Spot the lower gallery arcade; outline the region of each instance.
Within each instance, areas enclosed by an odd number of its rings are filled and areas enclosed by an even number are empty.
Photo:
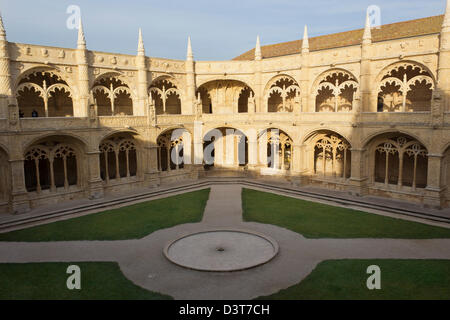
[[[207,131],[201,144],[195,143],[196,139],[192,137],[189,129],[181,127],[163,131],[157,137],[154,144],[146,144],[139,133],[125,131],[111,134],[98,140],[95,152],[89,152],[86,142],[69,135],[55,135],[36,140],[24,149],[22,163],[22,173],[27,200],[31,207],[57,202],[61,199],[76,199],[90,196],[93,181],[97,180],[97,187],[105,193],[132,188],[140,188],[173,182],[176,175],[178,180],[214,176],[218,174],[227,176],[244,175],[250,178],[262,178],[266,176],[302,186],[310,185],[344,191],[351,188],[355,177],[354,170],[363,174],[364,182],[361,195],[375,195],[423,203],[428,181],[428,150],[421,142],[409,135],[398,132],[383,133],[370,139],[361,151],[352,148],[352,143],[340,134],[330,130],[321,130],[310,133],[302,140],[296,140],[284,130],[277,128],[263,129],[255,134],[253,129],[241,130],[229,127],[219,127]],[[6,150],[0,149],[1,173],[3,177],[0,186],[0,197],[5,211],[11,195],[10,163]],[[448,183],[450,179],[450,147],[442,159],[442,179]],[[204,160],[196,164],[194,159],[198,154],[198,144]],[[444,199],[450,199],[448,190]]]

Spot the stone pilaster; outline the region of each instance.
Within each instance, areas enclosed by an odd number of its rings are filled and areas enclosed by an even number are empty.
[[[103,198],[104,194],[103,185],[103,181],[100,176],[100,156],[99,158],[100,152],[98,151],[94,151],[86,153],[86,158],[88,169],[89,174],[88,181],[88,193],[90,199],[96,199]]]
[[[13,214],[17,214],[24,213],[30,210],[30,204],[28,199],[28,195],[25,184],[24,161],[23,159],[10,159],[11,177],[11,194],[10,201],[11,211]]]
[[[364,172],[364,160],[366,149],[359,149],[353,148],[349,151],[351,151],[351,176],[349,180],[350,187],[349,191],[352,195],[356,195],[361,196],[367,194],[367,180],[368,178]]]
[[[441,166],[443,159],[443,154],[428,154],[428,161],[427,182],[427,186],[425,190],[424,201],[424,207],[441,208],[444,204],[445,200],[444,193],[444,188],[442,188],[441,173]]]
[[[156,187],[160,185],[160,181],[158,169],[158,155],[157,157],[158,150],[158,146],[154,144],[148,144],[144,149],[144,157],[146,165],[144,171],[145,169],[144,176],[145,184],[149,187]]]

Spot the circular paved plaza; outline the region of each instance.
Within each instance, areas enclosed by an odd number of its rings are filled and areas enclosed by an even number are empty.
[[[0,242],[0,263],[57,262],[83,262],[96,261],[117,262],[124,275],[135,284],[151,291],[169,295],[177,299],[195,299],[199,300],[218,299],[251,299],[272,294],[302,281],[321,261],[339,259],[450,259],[450,239],[408,240],[404,239],[307,239],[295,232],[273,225],[242,221],[241,185],[216,185],[211,187],[211,191],[204,213],[202,222],[178,225],[171,228],[158,230],[141,239],[135,240],[99,241],[21,242]],[[207,272],[192,269],[212,269]],[[241,271],[225,272],[237,269]],[[169,259],[163,254],[164,250]]]

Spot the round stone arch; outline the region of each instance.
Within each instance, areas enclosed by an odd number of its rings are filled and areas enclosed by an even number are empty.
[[[63,73],[57,66],[41,65],[30,67],[24,71],[14,80],[13,89],[13,94],[16,98],[18,106],[24,117],[33,117],[36,111],[40,117],[64,117],[68,116],[73,117],[75,113],[75,109],[78,98],[78,91],[74,81],[67,73]]]
[[[116,129],[118,130],[113,130],[108,132],[108,133],[101,135],[98,139],[96,144],[97,146],[103,142],[103,141],[108,139],[116,135],[120,135],[120,134],[133,136],[133,138],[139,146],[139,149],[143,147],[145,142],[144,137],[141,135],[136,131],[128,129]]]
[[[354,147],[358,144],[357,141],[353,141],[350,134],[346,134],[335,128],[323,126],[320,127],[316,127],[307,131],[303,135],[299,140],[303,146],[315,133],[316,133],[320,131],[325,131],[334,133],[342,137],[353,147]]]
[[[236,81],[244,83],[248,87],[253,90],[253,86],[248,84],[251,82],[251,79],[248,77],[236,75],[229,75],[225,76],[214,76],[204,77],[206,78],[201,77],[199,81],[197,83],[197,89],[206,84],[210,82],[217,81],[228,81],[226,80],[232,81]]]
[[[78,88],[76,84],[76,80],[70,77],[65,73],[57,66],[53,65],[35,65],[23,70],[19,75],[18,75],[14,81],[13,86],[13,91],[15,94],[21,80],[25,78],[31,74],[38,72],[47,72],[52,73],[58,76],[62,81],[66,82],[71,90],[75,97],[78,97]]]
[[[222,126],[215,126],[203,131],[203,137],[202,137],[204,156],[204,166],[206,170],[212,167],[243,167],[247,165],[249,160],[248,149],[248,138],[244,130],[239,129],[231,125],[226,125]],[[233,145],[228,145],[229,139],[227,136],[227,130],[230,130],[234,130],[233,135]],[[213,159],[209,157],[211,151]]]
[[[23,154],[32,146],[38,143],[43,140],[53,137],[60,137],[71,140],[78,146],[80,152],[84,153],[92,150],[89,143],[87,139],[81,136],[67,132],[63,131],[56,134],[54,133],[48,133],[39,135],[26,139],[22,143],[21,154]]]
[[[174,94],[179,97],[175,99],[180,101],[178,106],[177,101],[172,101],[171,106],[172,110],[167,113],[172,114],[183,114],[183,105],[185,102],[185,88],[173,75],[164,74],[159,76],[152,80],[147,89],[147,94],[151,102],[153,101],[152,90],[156,90],[154,94],[158,95],[158,97],[155,101],[155,106],[154,106],[156,114],[160,114],[165,112],[165,108],[166,102],[170,102],[171,98]],[[162,88],[157,88],[156,84],[161,81],[167,81],[173,86],[168,89],[166,88],[163,89],[167,89],[167,93],[162,91]],[[160,100],[159,107],[156,104]],[[172,109],[176,108],[176,112]]]
[[[430,150],[429,146],[430,147],[428,142],[424,142],[426,141],[421,137],[413,132],[409,131],[410,130],[396,129],[387,129],[383,130],[378,130],[374,132],[371,133],[362,139],[361,144],[361,145],[363,149],[367,149],[372,140],[377,137],[383,135],[396,134],[401,134],[412,137],[420,143],[428,149],[426,150]]]
[[[98,141],[99,158],[100,166],[100,176],[106,185],[110,185],[110,182],[126,179],[138,180],[142,178],[145,167],[145,160],[144,149],[145,141],[141,135],[136,131],[124,129],[126,130],[116,130],[109,132],[101,137]]]
[[[326,79],[326,78],[335,74],[344,76],[346,75],[350,78],[340,83],[338,87],[335,87],[335,84],[330,84],[329,90],[336,91],[336,95],[341,95],[338,91],[341,87],[340,86],[344,84],[348,83],[353,86],[356,91],[353,95],[353,101],[359,99],[360,92],[359,88],[360,84],[359,85],[359,80],[354,73],[344,68],[331,68],[324,71],[317,76],[314,80],[310,88],[310,98],[309,104],[310,102],[310,108],[314,107],[313,111],[317,112],[317,101],[319,87],[322,81]],[[337,99],[336,96],[333,98]]]
[[[246,81],[249,79],[240,79],[241,77],[228,77],[213,77],[206,79],[197,85],[196,95],[198,99],[199,93],[202,106],[202,113],[210,113],[223,112],[223,107],[229,107],[230,105],[226,103],[228,95],[217,92],[218,96],[214,96],[215,92],[214,88],[208,91],[207,87],[215,83],[220,84],[224,84],[225,88],[234,83],[231,88],[236,90],[233,93],[231,104],[232,109],[230,113],[244,113],[249,112],[250,99],[252,100],[253,108],[255,103],[255,92],[251,86]],[[225,102],[221,99],[218,97],[224,98]],[[214,105],[217,100],[218,105]],[[230,110],[224,112],[228,113]]]
[[[432,78],[434,83],[436,84],[436,80],[437,78],[435,74],[429,67],[422,63],[414,60],[408,59],[409,60],[405,60],[393,62],[389,63],[380,70],[377,75],[374,82],[372,84],[371,91],[375,90],[383,77],[392,70],[396,68],[398,68],[402,66],[407,66],[409,65],[418,67],[430,74],[431,78]]]
[[[37,179],[37,170],[31,170],[34,167],[33,160],[28,158],[27,154],[36,148],[45,150],[46,157],[49,161],[49,167],[44,168],[45,174],[38,173],[40,178],[45,176],[44,181],[48,180],[50,190],[55,192],[55,181],[58,171],[54,167],[50,168],[53,162],[59,159],[56,152],[61,148],[64,149],[72,150],[71,155],[75,154],[75,163],[69,164],[64,156],[64,170],[62,169],[63,165],[61,162],[59,168],[59,173],[64,180],[64,188],[76,183],[77,188],[81,190],[86,187],[89,177],[89,173],[87,164],[87,155],[88,145],[83,138],[67,133],[60,133],[58,134],[50,134],[40,135],[32,139],[25,144],[23,150],[24,167],[25,177],[36,180],[36,191],[40,193],[41,185],[41,179]],[[33,174],[27,173],[28,169],[35,173]],[[72,174],[74,169],[76,170],[76,175]],[[54,175],[51,170],[55,170]],[[71,184],[70,180],[75,180]],[[35,178],[31,177],[35,175]]]
[[[307,132],[302,140],[304,163],[304,167],[312,177],[318,177],[336,180],[341,180],[345,181],[351,177],[351,156],[352,142],[347,136],[342,134],[334,129],[328,128],[318,128]]]
[[[426,73],[429,78],[431,78],[431,90],[435,89],[437,82],[437,78],[433,71],[429,67],[422,63],[414,60],[404,60],[390,63],[382,68],[378,73],[373,82],[370,90],[371,94],[371,104],[376,107],[376,111],[372,106],[370,111],[375,112],[380,110],[381,106],[378,106],[378,99],[380,91],[380,85],[383,80],[386,76],[389,76],[392,71],[397,71],[402,67],[406,70],[409,66],[413,71],[418,69],[420,73]],[[404,79],[398,79],[399,83]]]
[[[127,76],[124,72],[117,70],[106,70],[97,75],[95,75],[95,77],[90,84],[91,90],[96,82],[104,78],[112,77],[118,79],[128,86],[132,92],[133,98],[134,100],[137,96],[136,91],[136,87],[135,89],[134,81]]]
[[[347,69],[343,68],[329,68],[318,74],[312,83],[312,84],[309,90],[310,94],[314,94],[315,90],[320,82],[329,75],[333,74],[334,73],[340,73],[347,74],[352,78],[356,80],[359,83],[358,79],[353,72]]]
[[[294,104],[296,99],[299,100],[301,95],[299,81],[293,76],[286,73],[282,73],[284,74],[279,74],[269,79],[266,84],[263,91],[263,111],[269,112],[270,106],[269,100],[271,99],[271,95],[279,95],[279,99],[283,102],[282,96],[286,95]],[[292,81],[292,84],[287,87],[283,86],[283,87],[273,86],[279,81],[283,81],[283,80],[289,83]],[[283,103],[283,109],[287,109],[286,108]],[[293,108],[290,112],[294,112]],[[301,103],[298,100],[297,103]]]
[[[120,81],[124,85],[118,87],[114,89],[114,92],[120,88],[123,87],[120,93],[129,93],[132,105],[131,110],[132,114],[135,114],[134,110],[138,103],[136,89],[132,80],[127,77],[123,72],[117,71],[110,71],[108,70],[96,76],[90,85],[90,93],[94,94],[99,91],[96,90],[99,86],[96,85],[100,81],[103,79],[113,78]],[[105,88],[102,86],[100,86],[104,90],[100,89],[109,101],[110,106],[112,109],[112,102],[109,97],[107,92],[110,92],[110,88]],[[107,111],[102,112],[101,105],[98,105],[99,111],[98,109],[99,114],[103,114]],[[110,95],[114,93],[109,93]],[[105,104],[106,109],[107,104]]]
[[[383,130],[372,134],[364,140],[364,153],[363,162],[365,170],[365,175],[368,179],[370,185],[388,189],[388,186],[397,185],[397,189],[409,192],[416,192],[416,187],[425,188],[427,184],[428,158],[429,150],[428,146],[416,135],[403,130]]]
[[[162,74],[153,79],[152,80],[149,85],[148,90],[151,86],[152,87],[153,84],[162,80],[167,80],[171,82],[180,90],[184,90],[184,88],[179,80],[175,77],[169,74]]]
[[[193,146],[194,139],[190,130],[184,127],[176,126],[172,126],[158,132],[155,144],[157,148],[157,163],[158,171],[171,171],[185,168],[185,165],[189,165],[193,163]],[[178,131],[179,135],[177,136],[173,136],[173,131]]]
[[[294,161],[298,161],[294,157],[294,147],[295,143],[292,132],[289,132],[276,126],[271,126],[259,131],[257,135],[257,155],[258,163],[272,170],[279,170],[288,172],[292,170]]]

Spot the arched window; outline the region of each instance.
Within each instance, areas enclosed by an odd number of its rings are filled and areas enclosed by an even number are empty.
[[[122,178],[129,178],[137,175],[137,161],[136,144],[132,138],[120,137],[112,137],[102,142],[99,147],[100,155],[100,170],[101,178],[108,183],[111,180],[118,180]]]
[[[238,169],[240,167],[244,168],[248,163],[248,140],[245,134],[241,131],[233,128],[224,127],[213,129],[206,133],[203,139],[204,155],[204,166],[206,170],[213,167],[218,168],[222,167]]]
[[[378,92],[378,102],[379,100],[378,112],[406,112],[431,111],[431,104],[432,92],[434,89],[434,82],[429,72],[422,67],[415,64],[406,62],[397,64],[391,67],[387,72],[382,75],[382,79],[377,88]]]
[[[69,145],[61,143],[45,143],[31,147],[25,155],[24,169],[25,175],[25,180],[27,191],[35,191],[39,193],[43,190],[50,189],[50,191],[55,191],[61,186],[67,191],[71,185],[77,185],[78,181],[78,177],[77,156],[74,148]]]
[[[259,158],[261,164],[269,168],[280,170],[291,170],[293,161],[293,141],[284,131],[275,128],[271,128],[260,133],[258,138]]]
[[[73,117],[73,110],[72,91],[64,80],[58,75],[50,70],[48,71],[37,71],[29,74],[20,81],[16,91],[16,95],[20,114],[24,117]]]
[[[132,94],[130,88],[121,80],[113,76],[109,77],[106,76],[96,81],[93,87],[92,92],[97,105],[99,116],[128,115],[133,115],[133,107]]]
[[[253,90],[243,82],[235,80],[213,80],[201,85],[197,92],[197,96],[200,97],[203,113],[245,113],[249,111],[249,102],[253,101],[255,96]]]
[[[320,81],[315,91],[316,97],[316,112],[348,112],[354,109],[354,103],[356,94],[358,90],[359,86],[355,78],[349,73],[343,70],[332,70],[320,76]]]
[[[266,94],[267,108],[268,112],[293,112],[296,104],[300,105],[300,89],[297,83],[293,78],[286,76],[280,76],[273,80]]]
[[[163,79],[157,81],[153,83],[149,90],[149,93],[157,115],[162,114],[181,114],[181,97],[179,89],[168,79]]]
[[[317,138],[314,145],[314,173],[318,175],[335,177],[341,177],[345,179],[350,178],[351,162],[350,144],[346,142],[346,140],[339,136],[334,134],[320,134]]]
[[[417,188],[425,188],[427,183],[428,153],[426,149],[422,144],[415,140],[406,136],[397,136],[399,137],[388,138],[378,142],[375,151],[375,169],[374,178],[375,182],[383,183],[387,186],[390,184],[398,185],[399,187],[406,186],[411,187],[413,191]]]
[[[158,171],[167,171],[178,170],[184,168],[184,140],[182,134],[177,136],[173,135],[173,130],[160,135],[157,140],[158,150]]]

